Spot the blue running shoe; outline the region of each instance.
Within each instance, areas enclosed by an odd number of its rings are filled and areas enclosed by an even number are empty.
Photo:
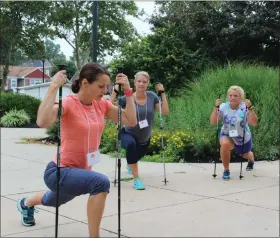
[[[254,161],[248,161],[247,168],[246,166],[246,171],[250,171],[253,170],[254,166]]]
[[[222,178],[225,180],[229,180],[230,178],[230,171],[228,170],[224,170]]]
[[[133,187],[137,190],[145,190],[145,187],[143,183],[140,178],[136,178],[134,179],[134,183]]]
[[[39,212],[33,207],[28,207],[24,205],[26,198],[22,198],[24,199],[18,200],[17,207],[19,211],[21,214],[21,223],[25,226],[34,226],[36,224],[35,221],[34,216],[34,212]]]

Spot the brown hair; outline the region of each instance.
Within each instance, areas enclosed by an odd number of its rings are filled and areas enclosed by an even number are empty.
[[[83,66],[83,67],[80,72],[79,77],[79,78],[73,81],[72,86],[72,92],[74,93],[78,93],[80,89],[80,86],[81,82],[84,78],[87,79],[88,83],[90,84],[97,80],[97,77],[101,74],[105,74],[109,76],[110,76],[109,72],[108,71],[105,67],[103,67],[97,63],[91,62],[90,62]]]

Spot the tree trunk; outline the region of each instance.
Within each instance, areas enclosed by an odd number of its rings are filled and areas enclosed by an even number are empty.
[[[6,56],[5,63],[3,71],[3,78],[1,84],[1,91],[5,91],[5,87],[7,79],[8,74],[9,72],[9,68],[10,60],[12,49],[12,41],[10,45],[9,44],[8,50]]]
[[[77,21],[76,23],[76,28],[77,36],[75,40],[75,53],[77,65],[77,68],[80,72],[81,68],[81,61],[80,57],[79,44],[80,43],[79,38],[79,26]]]
[[[79,13],[78,15],[79,6],[76,1],[75,5],[76,13],[75,26],[76,30],[75,28],[76,33],[75,46],[75,52],[77,67],[78,71],[82,70],[81,69],[81,64],[80,53],[79,46],[80,42],[80,38],[79,21]]]

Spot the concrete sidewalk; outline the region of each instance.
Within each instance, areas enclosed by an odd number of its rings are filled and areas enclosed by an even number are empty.
[[[273,162],[257,162],[254,171],[245,172],[246,163],[243,164],[243,181],[239,180],[240,163],[231,165],[232,180],[224,182],[221,178],[222,170],[221,164],[217,164],[217,179],[212,179],[214,164],[166,164],[168,185],[163,184],[163,165],[158,163],[140,162],[139,166],[141,175],[146,186],[146,191],[135,191],[132,187],[132,181],[121,182],[121,232],[123,236],[130,237],[258,237],[279,237],[279,161]],[[53,157],[56,152],[56,146],[52,146],[18,143],[22,137],[45,137],[45,129],[11,129],[1,128],[1,237],[54,237],[55,227],[55,208],[38,206],[39,213],[35,213],[36,226],[30,227],[22,226],[16,204],[17,200],[25,196],[30,196],[36,192],[48,190],[43,181],[43,173],[46,165]],[[78,197],[59,208],[59,237],[88,237],[86,208],[88,195]],[[112,184],[110,193],[108,197],[102,223],[101,237],[117,237],[118,221],[118,205],[117,188]],[[105,174],[113,181],[115,173],[115,160],[103,154],[102,162],[95,167],[96,170]],[[122,166],[122,178],[131,177],[126,172],[126,163],[123,159]]]

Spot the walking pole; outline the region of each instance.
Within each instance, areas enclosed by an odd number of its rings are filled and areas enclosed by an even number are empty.
[[[165,158],[164,144],[163,135],[163,131],[162,114],[162,104],[161,93],[159,90],[158,94],[159,102],[159,107],[160,123],[161,136],[161,140],[162,156],[164,168],[164,182],[166,186],[166,183],[170,181],[167,181],[166,177],[166,173]],[[157,85],[159,83],[158,81]]]
[[[114,188],[116,186],[117,182],[117,173],[118,159],[118,155],[116,156],[115,165],[115,178],[113,182],[114,184]],[[117,149],[118,147],[118,140],[116,137],[116,150],[119,150]]]
[[[120,155],[121,149],[121,139],[120,135],[121,129],[121,109],[122,111],[121,104],[121,84],[119,84],[118,104],[118,124],[117,143],[117,148],[118,166],[118,237],[120,238],[121,234],[120,235],[121,231],[121,153]]]
[[[60,172],[60,158],[61,152],[60,148],[61,144],[61,121],[62,103],[62,85],[59,89],[59,99],[58,118],[58,137],[57,156],[57,175],[56,194],[56,212],[55,231],[55,237],[57,238],[58,236],[58,223],[59,205],[59,190]],[[66,66],[64,65],[58,65],[59,71],[64,70]]]
[[[244,176],[242,174],[243,157],[244,151],[244,146],[245,136],[245,132],[247,120],[247,110],[248,110],[246,106],[246,110],[244,115],[245,119],[244,117],[245,124],[244,122],[243,138],[242,147],[241,164],[240,171],[240,177],[239,175],[240,181]]]
[[[220,149],[218,140],[219,128],[218,126],[219,120],[218,121],[219,115],[219,106],[218,109],[217,113],[216,126],[216,158],[214,162],[215,163],[214,166],[214,174],[212,175],[215,179],[217,175],[216,172],[216,165],[218,158],[219,160],[220,153]],[[220,94],[218,98],[220,99],[221,95]]]
[[[119,143],[118,142],[119,138],[118,140],[119,136],[119,127],[121,127],[118,123],[118,132],[116,138],[116,148],[117,154],[116,152],[115,168],[115,177],[113,183],[114,183],[114,187],[116,186],[117,182],[117,173],[118,161],[119,156],[120,158],[119,153],[120,153],[118,147]],[[119,115],[121,112],[120,104],[119,101],[119,97],[118,97],[120,93],[119,92],[119,91],[114,88],[114,92],[115,92],[118,98],[119,108],[118,106],[118,116],[121,117],[121,115]],[[120,120],[119,118],[118,120]],[[119,86],[120,88],[120,85]]]

